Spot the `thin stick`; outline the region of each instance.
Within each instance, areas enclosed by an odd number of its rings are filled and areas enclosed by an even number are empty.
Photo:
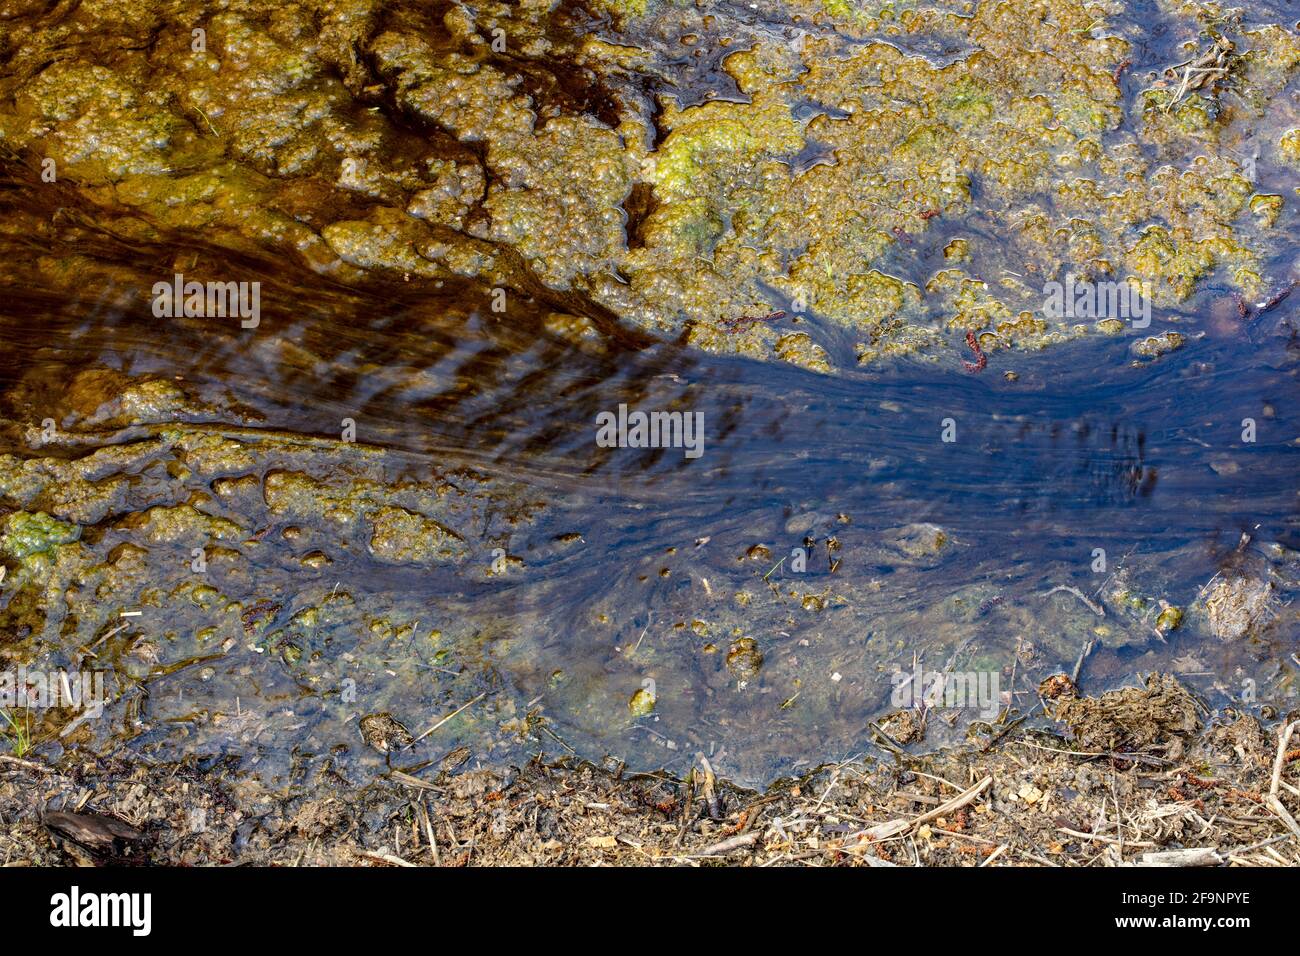
[[[992,783],[993,775],[988,775],[974,786],[937,807],[911,820],[900,819],[879,824],[851,835],[847,839],[866,837],[869,840],[877,840],[900,835],[934,819],[944,816],[970,803]]]
[[[1216,571],[1215,574],[1206,583],[1201,589],[1197,596],[1189,606],[1195,606],[1201,599],[1210,586],[1220,575],[1222,571]]]
[[[967,790],[936,808],[913,820],[911,826],[916,827],[939,817],[944,816],[974,801],[993,781],[993,775],[987,775],[979,782]]]
[[[1010,742],[1049,752],[1073,756],[1094,758],[1099,757],[1118,758],[1135,761],[1144,761],[1156,764],[1169,764],[1173,762],[1147,754],[1126,752],[1104,752],[1080,751],[1052,748],[1033,743],[1025,740],[1015,740]]]
[[[0,762],[17,766],[37,772],[47,774],[55,772],[50,768],[37,763],[19,758],[9,755],[0,754]]]
[[[1297,837],[1300,837],[1300,826],[1282,803],[1277,794],[1281,784],[1281,775],[1286,762],[1287,749],[1292,735],[1300,725],[1300,720],[1292,722],[1280,731],[1278,749],[1274,764],[1270,789],[1266,802],[1269,807]]]
[[[1023,640],[1023,631],[1018,637],[1016,647],[1013,658],[1013,665],[1010,677],[1009,694],[1009,700],[1012,705],[1015,701],[1015,686],[1017,675],[1018,664]]]
[[[418,806],[431,852],[433,860],[435,866],[441,866],[439,849],[425,800],[421,797],[420,802],[416,805]]]
[[[989,866],[995,859],[1008,849],[1007,843],[999,846],[983,861],[979,865],[979,867]]]
[[[417,865],[399,857],[386,853],[364,850],[361,855],[374,859],[396,866],[402,867],[415,868]]]
[[[390,772],[389,777],[394,780],[414,789],[421,790],[429,790],[442,793],[443,789],[435,785],[424,780],[401,771],[395,769]]]
[[[1091,654],[1097,644],[1097,640],[1090,640],[1085,644],[1075,665],[1071,677],[1071,683],[1077,687],[1082,668],[1086,660]]]
[[[1095,602],[1082,593],[1078,588],[1072,586],[1058,585],[1049,590],[1044,592],[1042,596],[1046,597],[1061,591],[1069,593],[1075,596],[1089,608],[1093,613],[1100,617],[1105,617],[1105,610],[1099,603]]]
[[[412,742],[409,746],[412,747],[421,740],[428,736],[466,709],[481,700],[486,696],[486,691],[469,701],[447,716],[443,718],[430,728],[417,737]]]
[[[109,638],[131,626],[129,622],[121,624],[107,632],[91,644],[86,650],[91,651]]]
[[[1059,826],[1057,831],[1065,833],[1077,839],[1096,841],[1118,846],[1122,848],[1125,844],[1122,837],[1116,838],[1098,834],[1087,833]],[[1150,842],[1130,842],[1126,845],[1130,846],[1147,847],[1158,845]]]
[[[650,625],[650,621],[648,621],[633,649],[633,653],[638,650]]]
[[[748,846],[760,839],[760,834],[755,831],[729,838],[714,844],[690,856],[694,857],[705,857],[727,853],[733,850]]]

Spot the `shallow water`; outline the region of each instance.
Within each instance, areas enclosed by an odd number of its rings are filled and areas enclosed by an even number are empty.
[[[391,763],[416,767],[464,744],[483,762],[515,761],[538,749],[681,771],[702,751],[720,772],[749,785],[875,746],[869,723],[894,709],[895,674],[916,668],[999,675],[998,706],[1033,714],[1038,680],[1072,666],[1088,641],[1100,641],[1082,671],[1085,690],[1105,689],[1157,668],[1177,671],[1214,706],[1294,707],[1296,552],[1300,547],[1300,293],[1239,321],[1225,294],[1207,287],[1176,311],[1157,309],[1147,335],[1177,328],[1188,345],[1153,361],[1133,361],[1134,329],[1034,352],[995,350],[981,373],[964,370],[965,344],[935,358],[853,369],[851,339],[808,313],[842,371],[833,376],[688,349],[621,325],[609,311],[577,295],[537,288],[497,316],[484,288],[389,281],[345,287],[273,255],[231,252],[179,233],[151,243],[88,227],[71,213],[63,251],[6,232],[0,251],[18,259],[71,250],[117,269],[114,283],[93,282],[78,296],[7,278],[0,327],[4,454],[77,460],[100,448],[139,447],[124,496],[81,540],[101,562],[144,534],[129,516],[185,502],[240,526],[202,579],[238,607],[190,600],[189,549],[208,544],[201,534],[154,537],[140,566],[87,598],[100,579],[77,578],[80,603],[23,647],[48,665],[110,668],[113,702],[79,747],[120,737],[150,756],[233,754],[279,779],[298,780],[328,764],[363,779],[386,762],[357,744],[357,717],[388,710],[417,733],[471,700],[471,708]],[[356,495],[357,481],[436,501],[440,520],[463,540],[462,561],[377,561],[365,525],[296,503],[277,512],[267,482],[284,473],[309,473],[327,494]],[[263,285],[263,319],[255,334],[208,320],[155,320],[133,297],[176,269],[198,274],[209,264]],[[1188,609],[1217,572],[1245,561],[1276,582],[1278,615],[1251,641],[1220,643],[1197,613],[1166,635],[1153,630],[1159,600]],[[178,382],[196,406],[132,424],[94,422],[68,398],[77,374],[95,368]],[[703,414],[704,453],[596,447],[596,415],[619,407]],[[237,441],[250,461],[201,467],[174,447],[148,444],[177,425]],[[79,200],[26,190],[27,166],[8,163],[8,211],[53,217]],[[899,252],[898,274],[923,279],[943,246],[938,236]],[[929,746],[958,736],[977,712],[969,707],[932,722]],[[553,311],[585,317],[580,335],[547,329]],[[1125,609],[1105,597],[1119,574],[1141,605]],[[1288,174],[1262,165],[1258,190],[1284,191]],[[1108,604],[1104,619],[1068,592],[1045,593],[1062,584]],[[67,429],[57,442],[32,441],[47,415]],[[640,688],[654,693],[654,712],[636,717],[628,703]],[[1291,254],[1268,264],[1277,286],[1294,278]],[[127,630],[109,633],[120,610],[139,609]],[[355,421],[357,445],[338,442],[343,420]],[[696,88],[705,91],[718,63],[705,59]],[[1154,37],[1150,63],[1173,60]],[[763,660],[746,672],[747,638]],[[1287,209],[1277,229],[1294,231],[1295,213]],[[1244,419],[1255,421],[1255,441],[1243,441]],[[250,487],[218,484],[252,474]]]
[[[40,327],[40,344],[6,350],[4,383],[34,414],[82,365],[172,377],[242,416],[182,415],[204,428],[323,436],[325,449],[310,468],[323,479],[352,468],[356,453],[329,440],[334,422],[354,417],[360,443],[385,449],[376,471],[391,484],[472,473],[508,483],[497,510],[480,500],[457,514],[472,557],[458,568],[385,567],[324,520],[307,541],[275,542],[288,519],[269,517],[268,549],[244,548],[252,575],[212,573],[220,588],[249,604],[275,598],[274,625],[345,592],[362,612],[382,612],[407,634],[359,633],[359,619],[344,612],[308,646],[325,657],[355,656],[359,701],[248,641],[225,655],[168,649],[145,677],[122,687],[105,726],[158,754],[210,745],[237,750],[272,769],[354,738],[349,726],[360,713],[389,709],[415,728],[486,691],[485,714],[411,757],[434,758],[464,739],[486,760],[526,752],[537,743],[488,746],[510,718],[545,717],[542,743],[596,759],[611,754],[634,765],[684,768],[696,751],[712,752],[723,771],[751,783],[868,746],[867,721],[891,710],[892,673],[921,667],[998,673],[1004,692],[1020,646],[1018,710],[1032,710],[1037,679],[1070,665],[1098,624],[1111,628],[1085,669],[1084,688],[1102,689],[1154,668],[1179,668],[1217,706],[1241,696],[1244,679],[1257,681],[1259,702],[1286,705],[1296,618],[1286,610],[1261,642],[1225,646],[1192,621],[1163,640],[1152,632],[1150,611],[1130,617],[1114,607],[1103,622],[1056,584],[1095,594],[1119,567],[1132,572],[1136,591],[1185,608],[1249,533],[1253,542],[1297,548],[1300,413],[1296,412],[1297,312],[1289,300],[1228,338],[1203,337],[1154,363],[1131,364],[1130,337],[1060,347],[1035,356],[995,353],[983,373],[923,362],[834,377],[661,346],[580,348],[470,312],[460,318],[440,300],[392,303],[390,288],[367,299],[323,300],[264,320],[259,341],[106,311],[10,315],[4,337],[13,344]],[[595,415],[623,403],[646,410],[678,406],[704,414],[704,452],[596,448]],[[184,501],[206,483],[138,469],[135,504]],[[911,554],[895,545],[902,527],[937,524],[949,540],[938,554]],[[763,668],[743,684],[724,662],[738,637],[755,639]],[[144,429],[81,437],[71,454],[144,439]],[[177,623],[164,600],[129,633],[139,640]],[[149,586],[178,579],[158,549],[128,606]],[[253,502],[215,505],[251,532],[267,523]],[[657,700],[652,716],[633,718],[627,701],[649,679]],[[293,567],[289,558],[320,548],[334,560],[325,570]],[[313,307],[366,315],[365,324],[313,321]],[[295,463],[278,449],[256,463],[263,477]],[[498,542],[523,565],[488,576]],[[1286,597],[1294,591],[1294,562],[1277,561]],[[119,539],[109,519],[95,547],[107,554]],[[1257,442],[1241,442],[1242,419],[1258,422]],[[792,550],[807,547],[807,571],[793,572]],[[1106,549],[1107,574],[1093,572],[1094,548]],[[181,627],[223,616],[196,609]],[[9,452],[36,454],[11,433]],[[945,418],[956,424],[955,442],[942,441]]]

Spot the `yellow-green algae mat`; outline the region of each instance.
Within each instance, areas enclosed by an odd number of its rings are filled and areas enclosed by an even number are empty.
[[[322,2],[165,5],[104,0],[49,14],[21,2],[0,28],[0,141],[34,159],[47,160],[89,200],[144,213],[156,224],[196,230],[219,245],[269,244],[344,282],[375,271],[424,282],[469,276],[491,288],[562,290],[644,328],[700,346],[824,370],[898,354],[949,351],[972,329],[986,348],[1035,348],[1082,335],[1114,333],[1113,326],[1044,316],[1042,286],[1067,275],[1149,283],[1157,308],[1192,309],[1198,288],[1260,300],[1271,294],[1269,264],[1285,247],[1277,224],[1297,195],[1260,188],[1265,167],[1300,168],[1300,137],[1293,89],[1300,53],[1294,13],[1281,4],[1040,0],[941,3],[826,0],[732,4],[594,0],[590,9],[568,4]],[[1176,69],[1223,41],[1221,71],[1183,83]],[[41,264],[47,282],[80,283],[86,264],[62,257]],[[727,324],[783,309],[797,322]]]

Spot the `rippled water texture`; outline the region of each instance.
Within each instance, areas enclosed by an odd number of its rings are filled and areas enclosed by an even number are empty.
[[[8,666],[105,670],[110,701],[103,718],[68,726],[68,712],[36,712],[39,746],[93,748],[121,738],[148,755],[229,755],[290,782],[329,765],[363,780],[386,761],[360,743],[358,718],[387,711],[417,734],[473,703],[391,764],[416,767],[462,745],[487,764],[542,750],[682,771],[703,751],[721,773],[750,784],[871,747],[869,724],[891,711],[895,674],[921,668],[999,675],[998,706],[1033,713],[1040,679],[1073,666],[1090,641],[1082,685],[1101,690],[1155,669],[1176,671],[1214,707],[1294,707],[1300,502],[1300,294],[1279,296],[1296,278],[1296,172],[1273,147],[1297,118],[1297,69],[1266,101],[1226,111],[1222,150],[1259,157],[1248,195],[1283,197],[1275,224],[1256,248],[1257,290],[1205,273],[1185,298],[1157,298],[1150,329],[1026,339],[988,326],[987,367],[972,373],[962,323],[908,318],[929,336],[860,364],[866,330],[838,318],[848,300],[796,301],[784,279],[798,242],[766,261],[771,274],[724,296],[738,325],[708,334],[779,349],[754,323],[810,335],[827,362],[783,360],[623,311],[615,297],[537,267],[523,237],[493,246],[508,275],[404,274],[392,268],[327,269],[286,249],[172,221],[72,176],[44,184],[37,145],[8,150],[3,161],[0,291],[0,510],[6,529],[0,627]],[[646,51],[642,108],[674,78],[677,106],[745,100],[707,31],[685,55],[668,20],[560,7],[553,28]],[[876,266],[924,288],[956,236],[978,245],[979,282],[1020,275],[1024,234],[1011,235],[991,174],[971,177],[969,201],[890,246]],[[261,320],[155,317],[147,291],[176,273],[260,283]],[[1096,138],[1128,144],[1143,74],[1180,59],[1172,3],[1115,15],[1115,29],[1132,38],[1122,119]],[[620,407],[703,415],[703,451],[597,447],[597,415]],[[1205,603],[1217,580],[1265,588],[1265,607],[1240,639],[1223,639]],[[761,49],[796,23],[786,10],[719,7],[715,33]],[[560,86],[548,95],[611,126],[637,87],[635,61],[609,83],[611,101]],[[314,229],[357,205],[307,179],[300,222]],[[920,33],[890,41],[940,67],[971,54],[941,35]],[[784,160],[797,173],[837,162],[829,135]],[[939,709],[928,745],[962,736],[976,711]],[[813,30],[840,40],[842,57],[871,37],[832,18]],[[1183,345],[1153,358],[1134,344],[1174,330]],[[632,248],[639,214],[633,185],[617,213]],[[1261,3],[1253,16],[1294,32],[1294,11]],[[449,145],[417,123],[401,135],[480,155],[481,141]],[[1183,612],[1177,627],[1159,626],[1166,606]],[[1180,144],[1183,162],[1205,145]]]

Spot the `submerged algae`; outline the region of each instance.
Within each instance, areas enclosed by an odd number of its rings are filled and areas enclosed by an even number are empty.
[[[297,435],[186,423],[182,418],[200,404],[174,382],[135,379],[127,389],[152,394],[164,386],[182,399],[163,409],[129,406],[148,426],[133,421],[120,445],[98,447],[101,401],[83,402],[83,390],[68,390],[54,414],[68,425],[57,433],[64,457],[0,458],[0,552],[8,565],[0,611],[6,661],[43,666],[91,657],[107,671],[114,723],[75,723],[65,744],[101,743],[109,736],[150,739],[161,727],[184,728],[180,736],[214,742],[234,736],[251,746],[269,734],[301,732],[323,746],[349,718],[341,697],[348,686],[362,685],[377,705],[408,692],[405,680],[390,678],[387,660],[437,623],[454,636],[463,680],[443,662],[447,687],[473,686],[481,671],[472,630],[446,608],[432,610],[419,595],[392,593],[360,602],[339,585],[385,565],[425,570],[461,562],[480,549],[449,529],[471,517],[492,542],[507,528],[526,526],[531,507],[516,487],[459,469],[454,477],[427,474],[415,481],[400,456],[343,442],[314,442]],[[186,697],[197,693],[212,710],[196,714],[180,693],[145,721],[137,713],[146,685],[174,676]],[[84,527],[44,512],[14,509],[64,500],[69,488],[80,489],[57,513],[84,513],[84,501],[102,502]],[[438,700],[424,670],[407,675],[421,690],[409,699]],[[275,701],[299,700],[309,690],[323,701],[276,708]],[[63,724],[48,721],[40,741],[55,740]],[[386,631],[373,626],[382,618],[399,623]],[[488,732],[480,746],[486,752],[496,743]],[[338,577],[326,577],[331,563],[340,565]],[[249,723],[264,706],[263,723]]]

